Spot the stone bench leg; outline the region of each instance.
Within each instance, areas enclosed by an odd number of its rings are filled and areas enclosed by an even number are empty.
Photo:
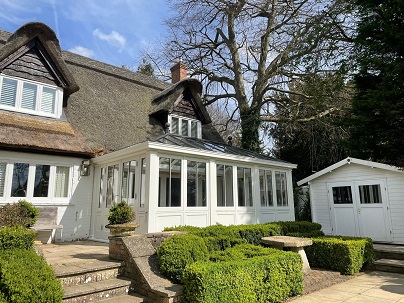
[[[311,270],[310,267],[306,254],[303,247],[293,247],[292,246],[291,251],[298,253],[301,257],[303,262],[303,274],[308,274],[310,271]]]

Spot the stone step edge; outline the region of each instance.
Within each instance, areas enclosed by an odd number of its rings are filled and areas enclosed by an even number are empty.
[[[101,281],[79,285],[69,286],[64,287],[65,294],[62,299],[68,299],[96,293],[120,288],[125,287],[130,287],[131,283],[132,283],[130,279],[122,278],[117,278],[117,279]]]
[[[131,302],[129,303],[140,302],[146,302],[147,298],[147,297],[144,296],[137,293],[130,292],[126,295],[123,295],[105,299],[101,299],[101,300],[97,302],[102,303],[115,303],[117,302],[122,303]]]
[[[114,269],[118,269],[122,266],[122,262],[109,261],[104,262],[93,266],[88,268],[83,268],[71,270],[69,270],[67,265],[67,269],[62,271],[61,268],[54,268],[56,278],[62,278],[72,276],[82,275],[82,274],[98,272],[100,271]]]
[[[388,259],[379,259],[374,262],[374,265],[389,266],[393,267],[404,268],[404,260]],[[393,261],[395,262],[390,262]]]

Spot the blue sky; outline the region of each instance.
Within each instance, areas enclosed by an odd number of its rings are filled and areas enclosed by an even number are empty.
[[[163,22],[171,13],[166,0],[0,0],[0,28],[9,32],[13,32],[25,23],[33,21],[42,22],[46,24],[55,31],[63,50],[69,50],[91,58],[117,66],[126,65],[132,67],[136,67],[142,55],[142,50],[146,49],[155,43],[165,35],[166,29]]]

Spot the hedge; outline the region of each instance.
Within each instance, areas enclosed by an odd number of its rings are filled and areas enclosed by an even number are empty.
[[[181,282],[182,274],[186,265],[199,261],[207,261],[209,254],[204,240],[198,236],[190,234],[185,234],[183,235],[174,235],[163,242],[157,250],[157,255],[159,260],[159,264],[161,272],[173,281],[177,283]]]
[[[164,231],[170,231],[174,230],[179,231],[185,231],[192,234],[206,238],[207,237],[211,237],[216,238],[219,243],[210,243],[209,248],[215,250],[223,250],[240,243],[239,239],[243,239],[248,243],[257,245],[260,244],[262,237],[278,235],[286,235],[307,237],[318,236],[323,236],[324,234],[321,230],[321,225],[317,223],[307,222],[272,222],[270,223],[261,224],[239,225],[224,226],[222,225],[214,225],[203,228],[201,228],[190,226],[183,226],[167,228]],[[227,238],[227,242],[223,241]]]
[[[0,251],[0,292],[7,303],[58,303],[62,302],[63,291],[60,281],[56,278],[52,269],[45,261],[42,257],[38,256],[33,249],[9,249]]]
[[[0,227],[0,250],[15,249],[30,249],[33,245],[35,238],[35,233],[33,230],[29,230],[22,226],[15,226]]]
[[[184,288],[182,302],[227,303],[282,302],[287,298],[301,293],[303,289],[302,262],[299,255],[291,252],[285,252],[277,250],[267,249],[270,253],[267,255],[254,257],[247,259],[222,262],[197,262],[186,266],[183,275]],[[233,253],[237,250],[237,246],[235,246]],[[240,255],[245,255],[242,251]]]
[[[312,246],[305,247],[306,254],[309,260],[310,266],[320,268],[335,270],[347,275],[353,275],[361,270],[364,265],[372,263],[374,257],[372,240],[368,238],[360,238],[336,236],[338,237],[328,237],[312,238],[313,242]]]
[[[222,251],[217,251],[212,253],[209,257],[211,261],[215,262],[222,261],[220,262],[229,261],[235,261],[240,260],[247,259],[259,256],[271,255],[275,254],[279,252],[279,250],[254,245],[250,244],[240,244]]]

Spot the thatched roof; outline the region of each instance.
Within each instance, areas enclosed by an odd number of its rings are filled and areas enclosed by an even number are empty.
[[[70,95],[64,108],[66,121],[59,121],[47,122],[66,131],[54,132],[65,138],[60,140],[44,135],[43,139],[36,139],[47,133],[39,126],[32,128],[28,133],[26,128],[16,124],[4,126],[0,123],[0,146],[8,144],[7,135],[2,134],[5,131],[19,133],[16,145],[23,146],[23,145],[47,149],[51,151],[65,149],[69,152],[83,148],[83,151],[92,151],[93,155],[103,152],[105,153],[121,149],[128,146],[155,138],[164,134],[164,125],[151,114],[155,112],[157,103],[171,106],[171,102],[177,97],[170,97],[183,91],[186,86],[196,91],[200,83],[196,80],[190,80],[174,85],[137,73],[94,60],[63,50],[58,60],[63,62],[68,71],[68,75],[77,83],[80,89]],[[204,106],[201,112],[204,119],[203,136],[211,140],[222,140],[217,132],[210,123],[210,119]],[[10,33],[0,30],[0,44],[4,43],[10,37]],[[48,120],[32,116],[19,114],[27,119]],[[68,138],[73,138],[77,141],[64,144]],[[32,137],[31,132],[38,132],[36,136]],[[52,43],[58,46],[57,40]],[[3,51],[4,47],[0,49],[0,55]],[[18,114],[8,113],[13,116]],[[23,136],[28,142],[24,142]],[[71,134],[68,130],[72,130]]]

